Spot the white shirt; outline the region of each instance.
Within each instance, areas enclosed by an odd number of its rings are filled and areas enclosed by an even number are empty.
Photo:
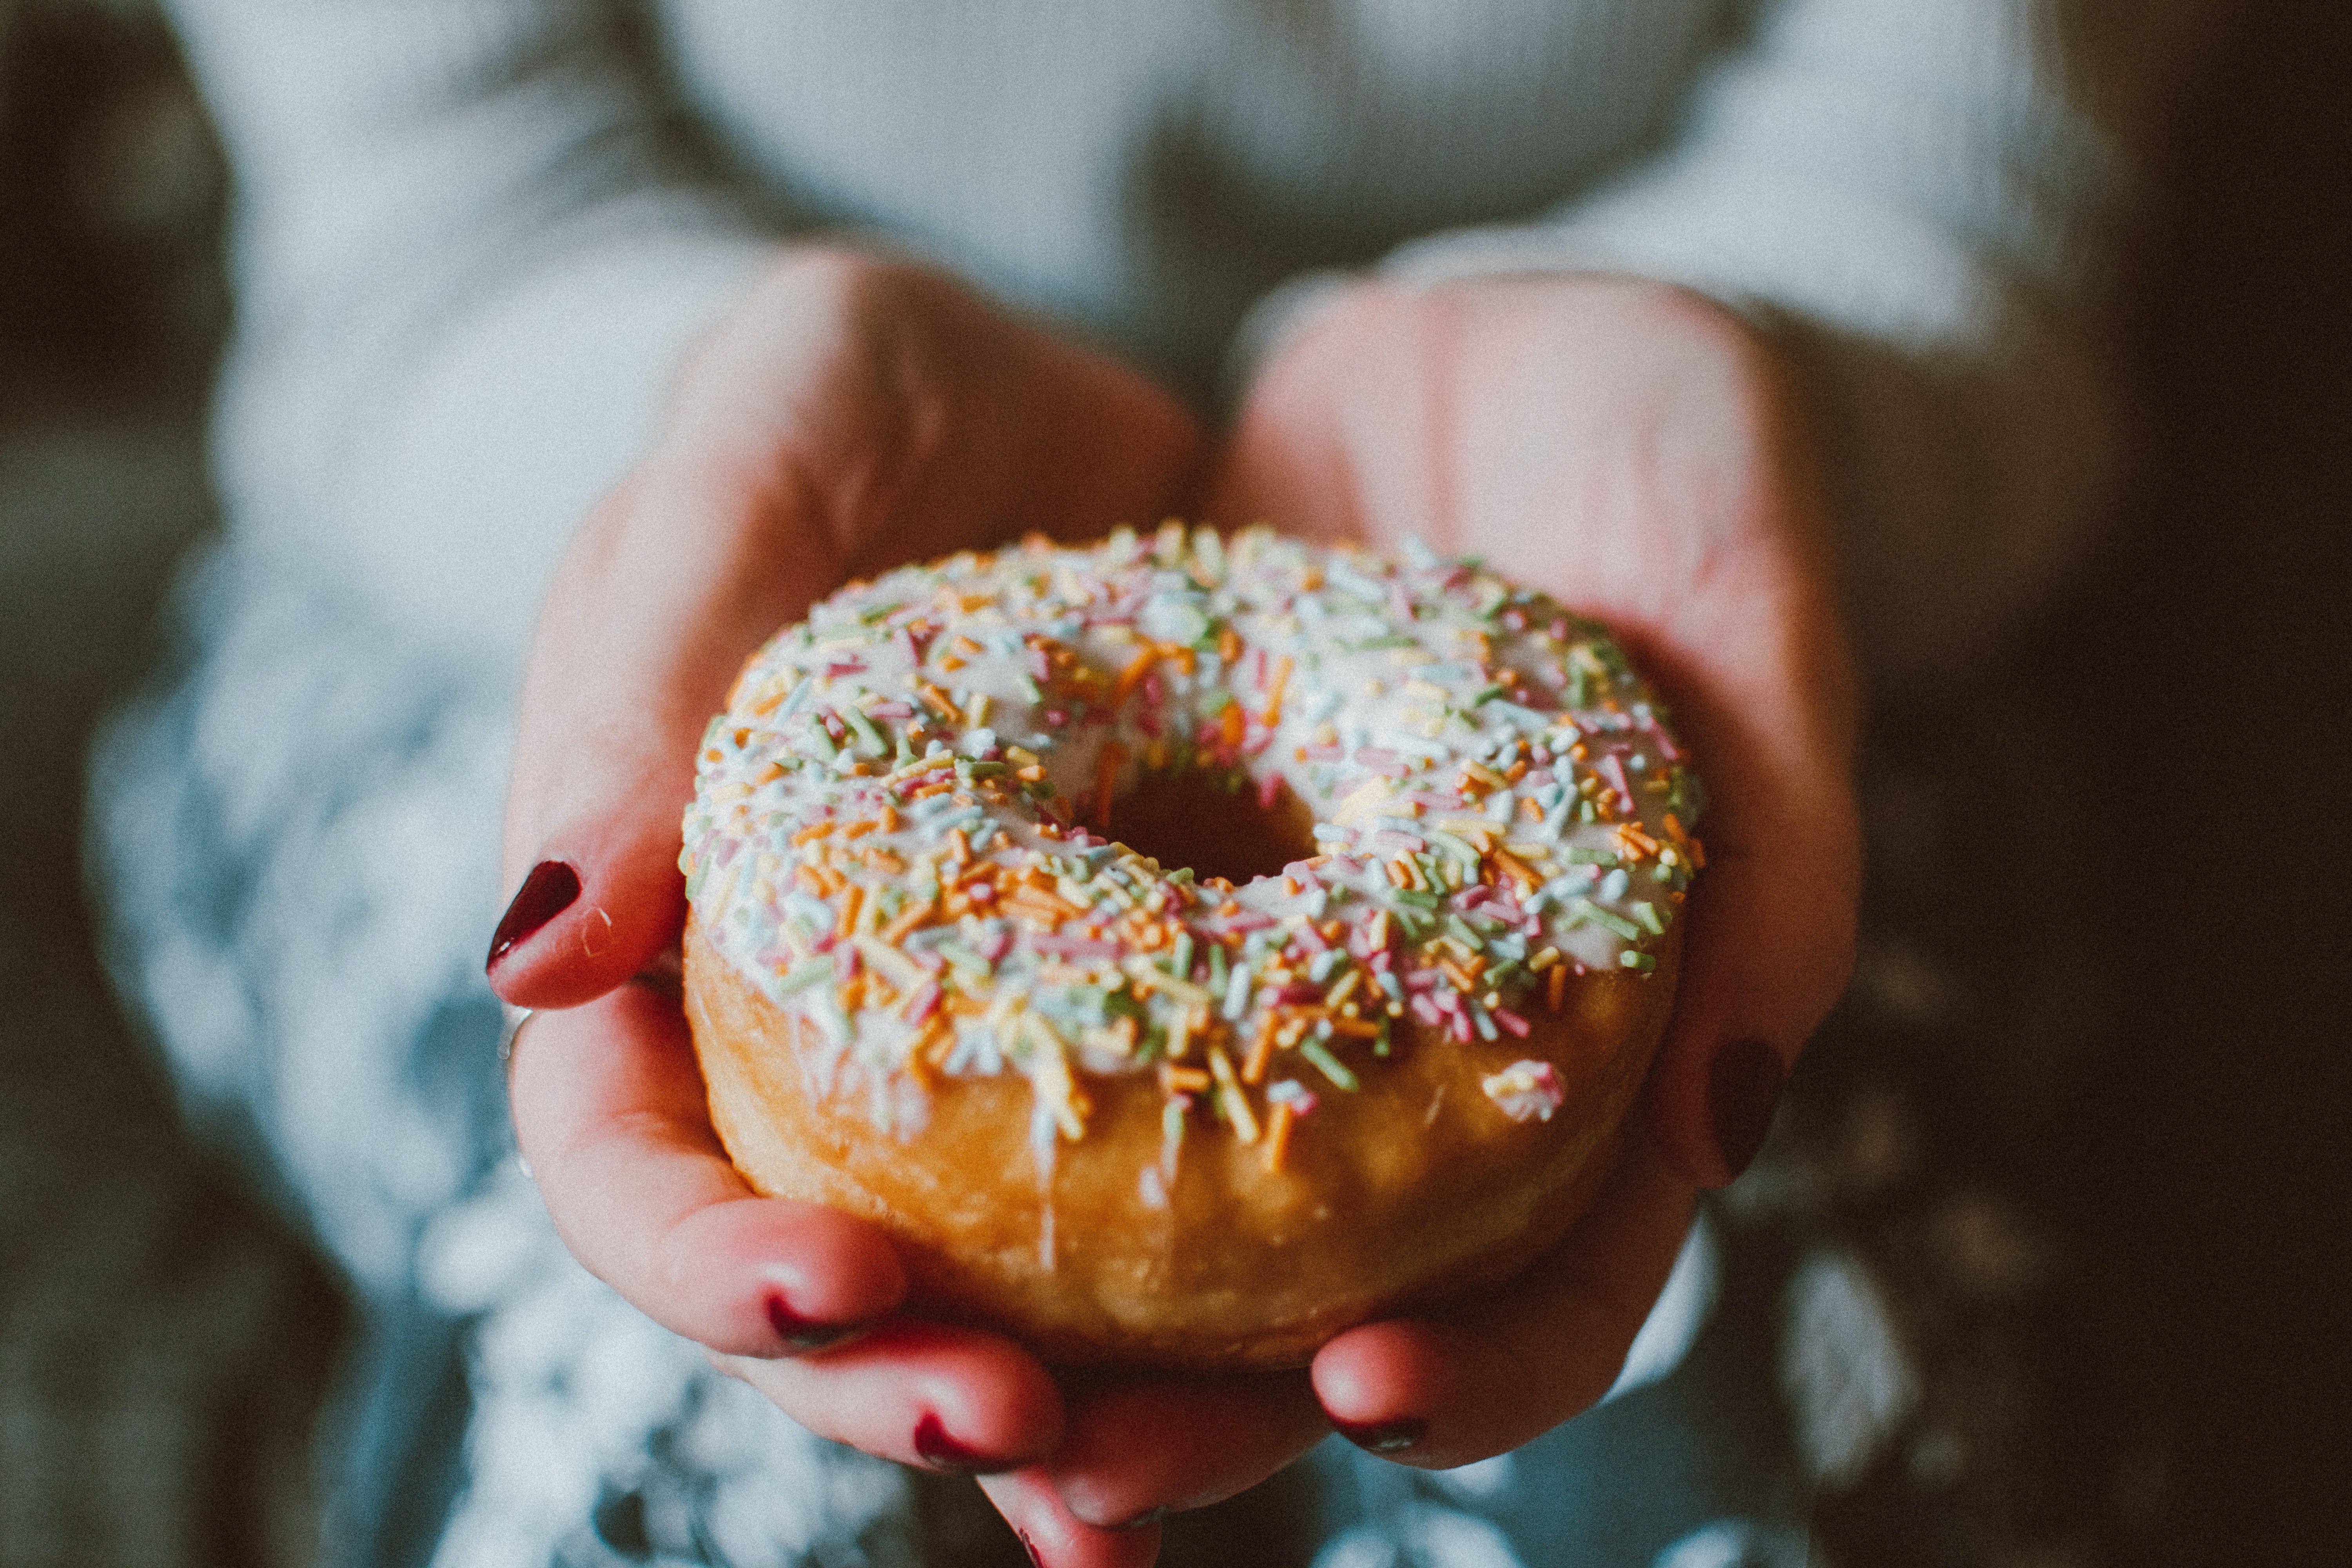
[[[774,237],[820,226],[877,229],[1018,309],[1116,350],[1202,402],[1249,345],[1239,328],[1286,281],[1321,268],[1381,266],[1405,279],[1601,268],[1680,281],[1779,324],[1808,375],[1828,441],[1852,617],[1880,675],[1956,666],[2070,555],[2098,511],[2111,438],[2096,285],[2138,137],[2199,0],[667,0],[632,11],[584,0],[173,0],[173,8],[237,173],[239,330],[216,427],[216,459],[234,526],[250,547],[332,573],[452,647],[511,658],[551,561],[579,518],[640,450],[678,353],[731,299]]]

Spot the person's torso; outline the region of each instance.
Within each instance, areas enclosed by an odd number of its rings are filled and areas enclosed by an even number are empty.
[[[1530,216],[1571,195],[1649,144],[1668,126],[1727,9],[1723,0],[661,0],[662,43],[683,93],[724,151],[790,207],[814,222],[877,227],[951,265],[1014,304],[1054,313],[1201,391],[1236,320],[1265,289],[1294,271],[1364,261],[1406,237],[1459,225]]]

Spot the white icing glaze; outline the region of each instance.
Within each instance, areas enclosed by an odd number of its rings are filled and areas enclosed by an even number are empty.
[[[1471,564],[1316,548],[1258,530],[1226,538],[1172,526],[1079,550],[1036,539],[992,556],[964,554],[845,588],[755,656],[704,740],[682,859],[697,919],[719,953],[832,1047],[823,1076],[855,1058],[877,1124],[912,1133],[923,1083],[940,1074],[1023,1072],[1036,1092],[1032,1140],[1044,1169],[1056,1140],[1083,1135],[1087,1075],[1157,1071],[1171,1157],[1202,1101],[1243,1140],[1280,1142],[1322,1093],[1348,1092],[1389,1048],[1391,1020],[1414,1017],[1423,1038],[1524,1036],[1528,1012],[1558,1003],[1552,970],[1647,969],[1703,854],[1689,835],[1697,787],[1646,692],[1596,626]],[[1313,816],[1316,854],[1245,885],[1197,884],[1116,842],[1119,801],[1149,773],[1274,799],[1285,784]]]

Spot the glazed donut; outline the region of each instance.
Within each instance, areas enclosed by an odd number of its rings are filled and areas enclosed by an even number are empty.
[[[895,1237],[924,1311],[1006,1328],[1051,1359],[1207,1369],[1289,1366],[1356,1321],[1506,1278],[1562,1235],[1603,1180],[1672,1002],[1680,904],[1704,854],[1691,833],[1698,788],[1655,703],[1599,628],[1478,567],[1410,550],[1403,559],[1174,525],[1076,549],[1036,538],[993,555],[964,553],[844,588],[754,656],[703,741],[681,862],[688,879],[686,1000],[719,1133],[756,1189],[860,1214]]]

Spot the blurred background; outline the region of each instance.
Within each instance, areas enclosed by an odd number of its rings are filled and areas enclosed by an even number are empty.
[[[2142,414],[2133,479],[2110,546],[1986,689],[2023,704],[2052,759],[2040,818],[2059,865],[2083,867],[2091,926],[2071,1017],[2103,1042],[2053,1097],[2004,1096],[1999,1074],[1949,1073],[1958,1110],[1927,1157],[1959,1164],[1998,1145],[2004,1192],[2055,1268],[2034,1298],[2024,1361],[1981,1385],[2067,1405],[2055,1439],[2008,1470],[2025,1489],[2105,1489],[2112,1528],[2003,1564],[2343,1563],[2352,1547],[2352,10],[2336,0],[2249,0],[2199,68],[2129,263],[2127,347]],[[334,1281],[175,1128],[167,1091],[110,998],[93,948],[78,863],[82,757],[93,722],[146,668],[174,559],[212,525],[202,455],[203,400],[227,314],[216,250],[225,185],[218,156],[161,23],[137,0],[0,0],[0,1564],[213,1568],[312,1560],[309,1436],[344,1316]],[[1971,807],[1975,830],[1999,841],[2006,781],[1972,778],[1942,709],[1877,716],[1880,765]],[[1839,1562],[1906,1562],[1900,1520],[1845,1520]],[[1937,904],[1935,888],[1902,887],[1903,826],[1881,824],[1879,907]],[[1947,923],[2042,901],[2027,868],[2015,884],[1944,908]],[[1880,962],[1874,994],[1904,989]]]

